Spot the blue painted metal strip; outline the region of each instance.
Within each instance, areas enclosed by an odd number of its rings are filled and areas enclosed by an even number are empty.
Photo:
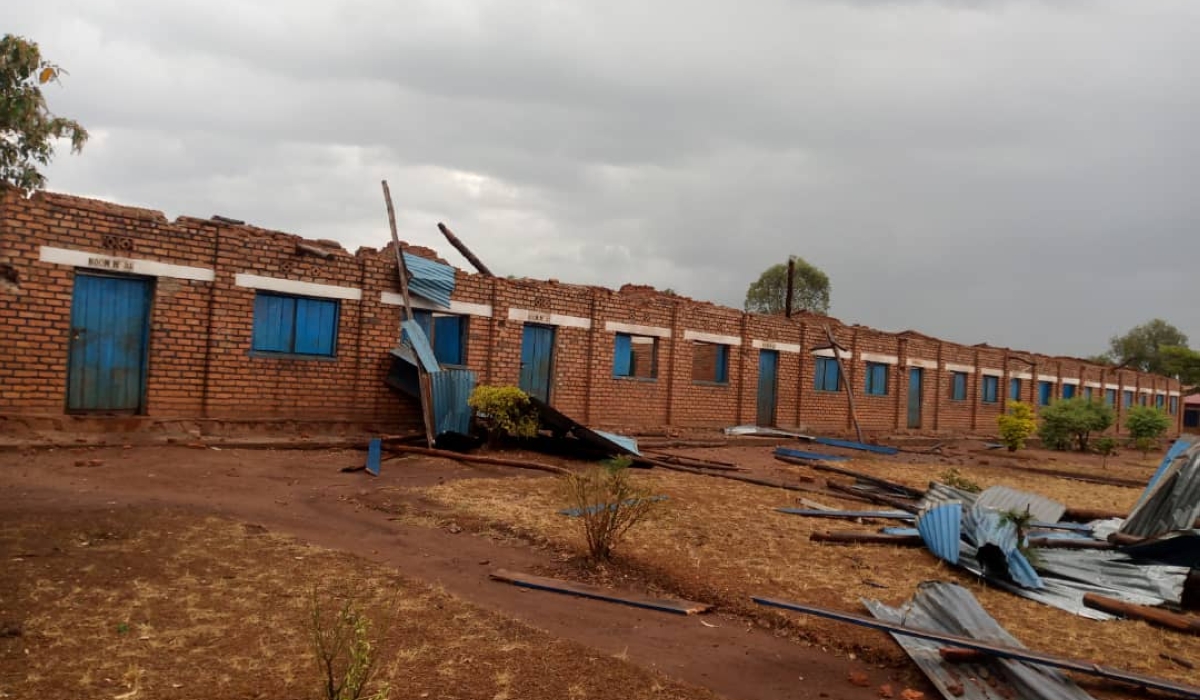
[[[615,510],[615,504],[594,504],[585,509],[573,508],[559,510],[558,513],[572,517],[580,517],[585,513],[592,514],[596,513],[606,508],[609,510]],[[645,500],[652,502],[664,501],[669,498],[665,495],[656,495]],[[620,503],[624,506],[629,506],[641,502],[642,499],[626,499]]]
[[[775,454],[781,456],[785,456],[800,459],[837,462],[838,461],[850,461],[847,457],[797,450],[781,447],[776,449]]]
[[[813,442],[829,446],[866,451],[887,455],[894,455],[898,453],[899,449],[895,447],[866,444],[852,441],[825,437],[815,437]]]
[[[835,510],[827,511],[823,510],[792,508],[784,507],[774,509],[778,512],[808,517],[843,519],[867,518],[888,519],[910,521],[916,519],[914,514],[902,511],[869,511]]]
[[[440,366],[429,343],[425,333],[418,321],[410,319],[403,322],[402,327],[405,333],[405,339],[410,344],[426,371],[435,372],[440,370]]]
[[[961,546],[962,520],[962,503],[947,503],[927,510],[916,518],[918,532],[929,549],[938,557],[952,564],[958,563]]]
[[[469,434],[472,411],[467,402],[476,385],[476,376],[473,371],[462,369],[447,369],[430,373],[430,384],[433,403],[435,434],[439,436],[446,433]]]
[[[381,469],[381,450],[382,442],[380,438],[373,438],[369,441],[366,467],[366,471],[375,476],[379,476]]]
[[[1149,496],[1153,490],[1155,485],[1167,470],[1172,462],[1179,456],[1183,454],[1191,445],[1193,441],[1187,438],[1181,438],[1176,440],[1164,457],[1158,468],[1149,481],[1146,488],[1135,505],[1134,509],[1141,505]]]
[[[919,530],[914,527],[884,527],[881,532],[884,534],[907,536],[919,536]]]
[[[456,272],[453,267],[417,256],[404,252],[404,261],[410,276],[409,285],[409,292],[434,302],[444,308],[448,308],[456,281],[455,276]]]

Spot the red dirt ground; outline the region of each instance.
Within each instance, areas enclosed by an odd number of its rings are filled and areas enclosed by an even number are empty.
[[[361,473],[340,473],[339,468],[362,463],[364,453],[351,451],[220,450],[171,447],[0,452],[0,486],[8,496],[0,508],[0,523],[49,524],[66,515],[102,511],[119,514],[125,509],[168,508],[238,520],[391,567],[403,575],[434,584],[472,604],[521,620],[554,636],[579,643],[731,698],[875,698],[882,683],[903,689],[900,678],[911,678],[911,668],[891,672],[793,643],[735,616],[718,613],[705,619],[667,615],[599,602],[524,590],[488,580],[487,573],[494,568],[534,571],[554,565],[554,553],[498,534],[478,534],[431,519],[427,526],[394,520],[378,506],[397,488],[431,485],[444,480],[512,475],[510,470],[470,467],[445,461],[410,458],[385,462],[383,474],[378,480]],[[851,675],[865,678],[865,687],[847,682]],[[391,504],[393,514],[406,504]]]

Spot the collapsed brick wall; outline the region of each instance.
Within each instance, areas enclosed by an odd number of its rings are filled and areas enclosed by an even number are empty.
[[[419,426],[419,408],[383,385],[399,330],[400,308],[386,296],[398,288],[394,251],[363,248],[351,255],[332,242],[309,242],[292,235],[229,222],[182,217],[169,223],[162,213],[51,193],[27,199],[10,190],[0,195],[0,263],[10,264],[20,275],[19,290],[0,293],[1,413],[64,413],[74,278],[88,269],[91,258],[161,263],[212,270],[211,281],[154,275],[145,413],[157,417],[264,418],[383,421],[399,426]],[[1091,363],[985,346],[963,346],[913,332],[889,333],[804,313],[793,319],[754,315],[629,284],[617,291],[548,281],[489,278],[459,270],[451,310],[466,318],[465,363],[487,384],[519,384],[524,326],[534,323],[554,330],[549,396],[558,409],[592,426],[622,429],[655,429],[663,426],[714,427],[756,422],[842,433],[853,430],[846,388],[852,390],[860,424],[867,432],[994,433],[996,420],[1010,402],[1010,381],[1018,379],[1020,400],[1037,405],[1039,381],[1050,381],[1057,399],[1068,385],[1103,400],[1107,388],[1117,387],[1118,427],[1126,415],[1124,392],[1132,388],[1135,404],[1176,397],[1176,432],[1181,428],[1180,386],[1174,380]],[[245,276],[319,285],[350,295],[339,302],[336,355],[320,359],[262,355],[251,350],[256,288],[239,281]],[[614,377],[614,346],[619,332],[636,339],[637,362],[653,364],[652,376]],[[828,333],[840,348],[845,372],[835,390],[819,388],[814,375],[820,357],[833,355]],[[777,358],[774,411],[759,405],[762,356]],[[43,260],[46,248],[80,252],[85,261],[72,264]],[[884,365],[882,392],[866,393],[867,364]],[[954,397],[955,372],[965,376],[962,397]],[[434,251],[408,247],[410,253],[436,259]],[[996,389],[986,401],[983,386]]]

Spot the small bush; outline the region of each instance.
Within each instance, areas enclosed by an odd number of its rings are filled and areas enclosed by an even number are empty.
[[[564,477],[564,496],[568,507],[581,511],[581,515],[575,519],[583,528],[589,554],[594,561],[610,560],[614,548],[629,530],[647,517],[658,504],[648,490],[634,485],[629,474],[630,459],[621,457]]]
[[[965,491],[976,493],[982,491],[982,487],[971,479],[965,476],[956,467],[951,467],[940,474],[939,478],[941,482],[949,486]]]
[[[999,429],[1001,442],[1011,451],[1023,449],[1029,436],[1033,434],[1037,427],[1032,407],[1028,404],[1017,401],[1013,401],[1008,404],[1008,413],[1000,415],[997,420]]]
[[[1111,427],[1115,419],[1113,410],[1102,402],[1094,401],[1081,397],[1058,400],[1041,411],[1042,424],[1038,431],[1043,443],[1049,449],[1068,450],[1074,447],[1080,451],[1087,451],[1090,435],[1095,432],[1101,432]]]
[[[1157,440],[1163,436],[1170,427],[1171,421],[1168,415],[1158,408],[1149,406],[1133,406],[1129,410],[1125,421],[1125,425],[1135,445],[1145,456],[1154,446]]]
[[[1117,455],[1117,449],[1118,443],[1116,439],[1110,436],[1104,436],[1094,441],[1093,445],[1093,449],[1096,453],[1106,457]]]
[[[468,401],[468,405],[475,410],[478,418],[488,429],[490,435],[499,434],[517,438],[529,438],[537,435],[539,424],[538,415],[527,394],[517,387],[480,385],[474,389]]]
[[[391,693],[387,683],[375,681],[378,659],[370,631],[370,618],[350,599],[333,611],[322,605],[320,595],[313,589],[311,596],[310,631],[313,651],[319,668],[322,697],[326,700],[387,700]]]

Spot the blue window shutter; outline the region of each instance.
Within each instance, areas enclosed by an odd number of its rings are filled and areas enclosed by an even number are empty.
[[[1069,384],[1064,384],[1062,388],[1062,399],[1069,399],[1074,398],[1076,390],[1075,385]]]
[[[1021,380],[1017,378],[1010,379],[1009,394],[1009,398],[1012,400],[1019,401],[1021,397]]]
[[[724,345],[718,345],[716,356],[716,377],[715,381],[718,383],[727,383],[728,379],[728,358],[729,360],[728,346]]]
[[[1169,412],[1172,416],[1177,413],[1178,405],[1178,397],[1171,396],[1169,400]]]
[[[631,373],[632,347],[631,336],[627,334],[618,333],[615,338],[615,342],[613,364],[613,377],[628,377]]]
[[[1164,396],[1161,394],[1157,394],[1155,397],[1155,407],[1161,410],[1164,406]]]
[[[458,316],[438,316],[433,318],[433,347],[436,358],[440,364],[463,365],[463,318]]]
[[[321,299],[297,298],[296,303],[296,324],[294,352],[298,354],[321,355],[334,355],[337,331],[338,301]]]
[[[256,351],[269,352],[292,352],[296,298],[258,292],[255,299],[252,349]]]
[[[832,359],[827,360],[828,374],[827,378],[828,382],[828,387],[830,391],[837,391],[840,387],[841,380],[839,366],[836,359]]]
[[[952,375],[952,400],[962,401],[966,399],[966,386],[967,382],[966,374],[962,372],[954,372]]]
[[[1111,407],[1115,405],[1116,401],[1116,390],[1112,389],[1105,389],[1105,404]]]
[[[996,403],[998,400],[998,387],[999,377],[984,375],[982,381],[982,400],[986,403]]]

